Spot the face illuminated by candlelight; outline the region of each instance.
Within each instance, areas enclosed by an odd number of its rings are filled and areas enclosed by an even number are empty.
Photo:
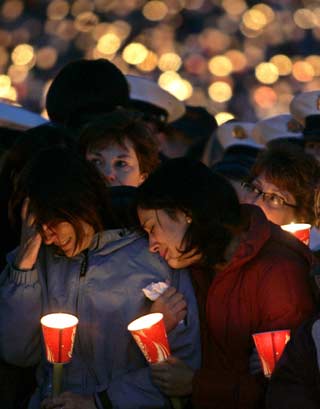
[[[262,174],[250,183],[243,184],[243,189],[245,193],[242,197],[242,203],[254,204],[260,207],[263,211],[268,219],[272,222],[279,225],[288,224],[296,219],[296,202],[293,196],[290,192],[282,190],[267,180],[263,174]]]
[[[146,209],[138,208],[138,215],[142,228],[148,233],[149,239],[149,250],[155,253],[159,253],[160,256],[165,259],[169,266],[176,269],[190,266],[200,259],[200,255],[184,254],[180,253],[185,249],[183,239],[188,227],[192,221],[191,218],[181,211],[176,211],[174,219],[170,217],[167,212],[161,209],[157,210],[153,209]]]

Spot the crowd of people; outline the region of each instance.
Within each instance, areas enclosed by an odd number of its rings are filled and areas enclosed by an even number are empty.
[[[220,126],[204,108],[186,106],[148,79],[124,75],[108,60],[75,60],[62,68],[51,84],[46,97],[46,106],[50,122],[21,130],[1,126],[0,212],[2,231],[0,256],[0,407],[8,409],[92,409],[96,408],[133,409],[237,409],[318,408],[320,402],[319,373],[320,330],[318,278],[320,274],[320,166],[318,152],[320,141],[320,118],[317,92],[308,92],[293,98],[290,113],[256,122],[230,121]],[[79,319],[72,358],[63,370],[62,391],[57,397],[52,391],[53,365],[47,361],[40,323],[41,316],[56,312],[71,313]],[[129,323],[144,314],[162,312],[172,355],[161,362],[149,365],[127,329]],[[291,329],[291,338],[270,379],[265,377],[251,336],[257,332]],[[291,223],[308,223],[312,227],[309,247],[280,226]],[[142,291],[147,285],[166,282],[165,291],[153,302]]]

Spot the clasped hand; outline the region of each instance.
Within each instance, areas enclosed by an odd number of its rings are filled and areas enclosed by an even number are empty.
[[[154,301],[151,307],[150,312],[152,313],[159,312],[164,315],[164,321],[167,333],[169,332],[177,326],[179,322],[185,318],[187,313],[187,304],[185,300],[183,295],[177,291],[174,287],[169,287],[158,299]]]

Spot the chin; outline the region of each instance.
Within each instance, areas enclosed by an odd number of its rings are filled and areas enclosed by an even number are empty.
[[[188,267],[192,265],[192,262],[191,262],[187,260],[170,259],[166,261],[170,267],[174,269],[179,269]]]

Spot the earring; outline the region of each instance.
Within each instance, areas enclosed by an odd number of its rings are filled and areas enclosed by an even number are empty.
[[[186,217],[186,222],[187,224],[191,224],[192,222],[192,218],[187,216]]]

